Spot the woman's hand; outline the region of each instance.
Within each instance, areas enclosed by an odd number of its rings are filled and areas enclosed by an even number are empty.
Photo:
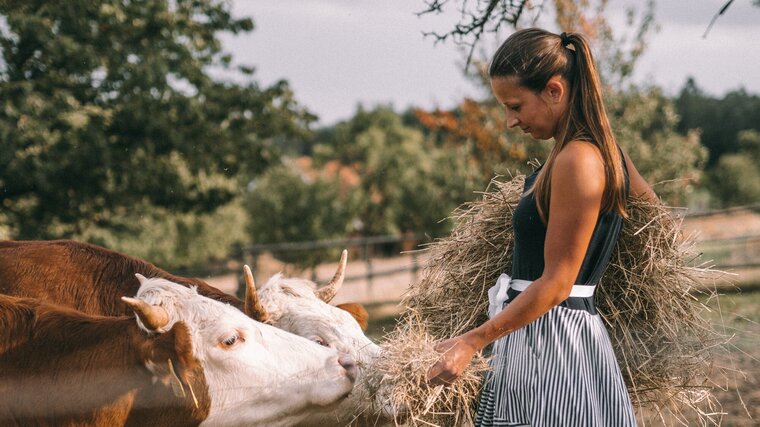
[[[458,336],[438,343],[435,347],[436,352],[443,353],[437,363],[428,371],[427,378],[430,385],[434,386],[441,385],[450,385],[461,375],[471,360],[477,350],[475,346],[468,342],[464,336]]]

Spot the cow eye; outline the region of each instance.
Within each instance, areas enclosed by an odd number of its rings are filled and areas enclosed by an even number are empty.
[[[224,347],[229,348],[240,342],[243,342],[244,340],[237,332],[228,336],[227,338],[223,339],[221,343]]]
[[[328,347],[328,345],[325,341],[325,340],[320,337],[313,337],[312,340],[316,343],[322,346]]]

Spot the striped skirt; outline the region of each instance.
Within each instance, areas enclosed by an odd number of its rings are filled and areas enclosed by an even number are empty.
[[[491,370],[486,377],[476,417],[476,426],[527,426],[538,427],[567,426],[613,426],[618,427],[637,426],[632,405],[606,330],[600,316],[584,311],[557,306],[532,323],[496,341],[492,350]]]

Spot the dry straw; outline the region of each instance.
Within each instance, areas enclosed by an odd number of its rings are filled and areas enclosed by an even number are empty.
[[[700,314],[707,309],[694,294],[704,293],[706,281],[715,280],[717,272],[705,265],[694,266],[693,243],[680,233],[680,220],[669,209],[638,200],[629,200],[628,209],[630,219],[626,220],[615,252],[597,290],[596,304],[606,323],[619,363],[640,418],[655,417],[669,424],[695,418],[702,424],[716,423],[719,406],[711,391],[712,351],[727,342]],[[461,206],[452,215],[455,225],[450,236],[436,241],[426,248],[430,261],[420,281],[411,285],[403,302],[406,309],[397,328],[386,337],[382,353],[367,379],[369,390],[379,390],[396,407],[406,408],[405,416],[396,422],[416,426],[449,426],[470,425],[487,362],[483,355],[478,355],[462,377],[451,387],[428,387],[425,374],[440,356],[433,349],[435,342],[466,332],[487,319],[487,291],[503,272],[510,273],[513,243],[512,214],[523,191],[524,175],[509,180],[494,179],[480,199]]]

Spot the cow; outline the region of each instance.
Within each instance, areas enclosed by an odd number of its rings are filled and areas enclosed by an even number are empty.
[[[100,317],[30,299],[0,296],[0,425],[199,425],[292,425],[315,413],[328,410],[351,392],[356,373],[355,364],[350,357],[305,339],[253,320],[228,305],[199,295],[195,289],[183,287],[163,279],[149,279],[139,276],[141,285],[135,298],[124,297],[123,301],[137,316]]]
[[[229,304],[243,311],[253,318],[351,355],[358,362],[359,376],[363,380],[362,370],[378,355],[379,347],[366,337],[358,323],[365,314],[353,307],[359,319],[352,318],[348,313],[328,304],[342,286],[347,257],[344,250],[339,266],[332,280],[326,285],[318,289],[314,282],[275,275],[257,292],[248,268],[245,281],[250,291],[242,301],[217,289],[198,279],[191,279],[174,276],[148,262],[95,245],[67,240],[52,241],[0,241],[0,293],[19,296],[35,297],[71,307],[91,314],[108,315],[122,315],[128,312],[119,299],[124,295],[134,295],[139,285],[134,273],[149,277],[158,277],[187,286],[195,286],[200,294]],[[357,391],[333,413],[327,425],[336,425],[335,419],[353,418],[359,411],[371,419],[380,416],[387,420],[393,411],[378,401],[367,410],[366,399],[362,399],[363,389],[357,386]]]
[[[337,293],[342,283],[343,272],[346,265],[346,251],[344,251],[334,278],[329,286],[318,288],[314,282],[298,278],[287,278],[278,273],[273,276],[258,290],[259,298],[268,322],[277,327],[307,338],[324,345],[352,355],[359,366],[359,378],[353,394],[330,414],[316,414],[305,421],[304,426],[364,425],[379,425],[392,422],[401,411],[390,406],[381,389],[372,393],[367,389],[363,373],[379,355],[381,348],[365,336],[359,322],[363,319],[366,323],[366,311],[363,307],[350,304],[340,308],[328,304]],[[248,288],[253,286],[253,278],[249,269],[245,267],[245,276]],[[372,394],[376,394],[374,399],[368,398]]]

